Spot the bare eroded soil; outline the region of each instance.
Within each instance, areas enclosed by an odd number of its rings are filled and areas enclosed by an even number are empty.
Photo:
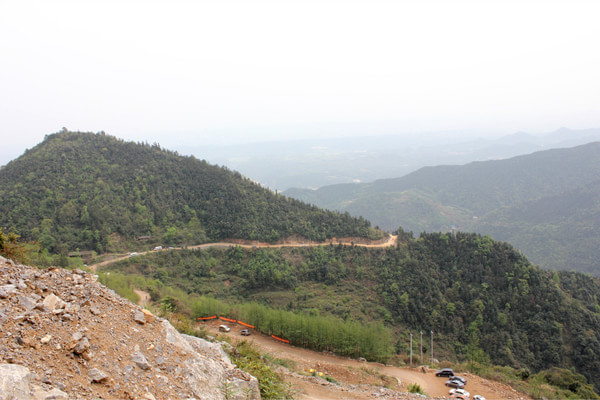
[[[247,340],[255,344],[264,352],[276,358],[292,361],[293,370],[281,369],[287,381],[294,385],[300,399],[344,399],[363,400],[377,398],[409,399],[418,397],[399,392],[407,392],[407,386],[412,383],[418,383],[430,398],[449,398],[449,391],[445,384],[446,378],[435,377],[435,370],[424,372],[419,368],[403,368],[356,360],[337,356],[331,354],[311,351],[277,341],[268,336],[254,332],[248,337],[242,337],[239,332],[244,328],[236,324],[227,323],[232,329],[228,336],[234,341]],[[503,384],[487,380],[467,373],[462,375],[469,381],[465,389],[473,395],[478,394],[489,400],[498,399],[528,399],[530,398]],[[311,368],[335,379],[339,384],[331,384],[322,378],[307,376]],[[222,321],[200,322],[211,334],[218,334],[218,326]],[[383,386],[391,388],[395,393],[386,390]]]

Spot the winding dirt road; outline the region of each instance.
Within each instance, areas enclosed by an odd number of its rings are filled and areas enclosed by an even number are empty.
[[[331,244],[336,245],[369,247],[372,248],[383,248],[397,245],[397,235],[389,235],[387,240],[383,242],[370,244],[356,243],[351,239],[343,238],[330,240],[325,242],[299,241],[296,240],[278,244],[273,244],[261,242],[253,242],[249,243],[242,241],[220,242],[200,244],[186,247],[189,249],[227,248],[237,246],[244,248],[271,248],[294,247],[311,247],[326,246]],[[151,253],[166,251],[183,250],[183,247],[174,247],[172,248],[164,248],[160,250],[150,250],[142,252],[126,254],[110,254],[106,255],[107,259],[101,262],[87,266],[95,273],[98,268],[104,266],[135,256],[143,255]]]

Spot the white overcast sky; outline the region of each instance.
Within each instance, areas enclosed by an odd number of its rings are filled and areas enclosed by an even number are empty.
[[[0,0],[0,154],[0,165],[43,140],[44,135],[61,129],[101,131],[126,139],[156,141],[169,148],[181,148],[182,144],[218,144],[288,138],[394,133],[404,134],[451,130],[472,130],[486,134],[551,131],[564,126],[575,129],[600,127],[600,0],[540,1],[434,1],[430,0],[406,1],[226,1],[54,1]]]

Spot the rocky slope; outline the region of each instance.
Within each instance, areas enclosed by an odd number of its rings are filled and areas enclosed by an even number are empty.
[[[96,281],[96,276],[79,270],[71,271],[55,268],[43,270],[17,264],[0,257],[0,400],[99,399],[220,399],[229,398],[260,399],[257,380],[234,366],[220,345],[178,333],[169,322],[153,315],[119,296]]]

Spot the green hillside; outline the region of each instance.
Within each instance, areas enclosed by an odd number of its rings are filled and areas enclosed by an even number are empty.
[[[565,272],[555,273],[534,267],[510,245],[474,234],[459,233],[455,235],[434,233],[415,239],[405,235],[398,248],[376,249],[336,246],[244,250],[240,248],[159,252],[145,257],[131,258],[111,266],[109,270],[143,275],[156,281],[148,289],[156,301],[160,300],[160,287],[177,286],[187,293],[204,295],[230,302],[257,302],[281,309],[312,315],[335,316],[348,321],[383,322],[394,331],[395,353],[408,354],[408,332],[435,331],[435,354],[440,360],[490,362],[536,372],[553,367],[574,368],[600,387],[600,282],[577,273]],[[280,331],[290,338],[299,337],[297,332]],[[428,344],[424,350],[428,358],[430,353]]]
[[[499,240],[507,241],[516,245],[532,260],[547,268],[556,269],[572,269],[600,276],[600,260],[598,256],[598,241],[600,237],[600,181],[594,181],[583,187],[554,196],[550,196],[520,204],[516,206],[502,208],[489,213],[478,220],[472,229],[482,232],[486,232]]]
[[[365,217],[381,228],[392,230],[401,225],[404,230],[416,232],[448,231],[454,226],[463,231],[473,231],[492,235],[495,239],[508,241],[522,251],[534,262],[546,268],[583,271],[600,274],[600,269],[595,250],[600,239],[600,204],[594,200],[600,198],[600,186],[597,182],[600,171],[600,142],[571,148],[550,150],[498,161],[476,162],[461,166],[443,166],[423,168],[402,178],[381,180],[370,183],[329,186],[313,191],[295,190],[285,191],[287,195],[330,209],[340,210]]]
[[[314,240],[345,236],[380,237],[384,234],[371,228],[367,220],[320,209],[266,190],[238,173],[199,160],[161,149],[159,145],[128,142],[103,134],[63,131],[46,137],[44,141],[0,169],[0,224],[6,232],[15,231],[28,240],[39,241],[43,247],[52,252],[80,249],[101,252],[132,248],[140,237],[146,238],[144,244],[194,244],[226,238],[234,238],[274,242],[293,234]]]

